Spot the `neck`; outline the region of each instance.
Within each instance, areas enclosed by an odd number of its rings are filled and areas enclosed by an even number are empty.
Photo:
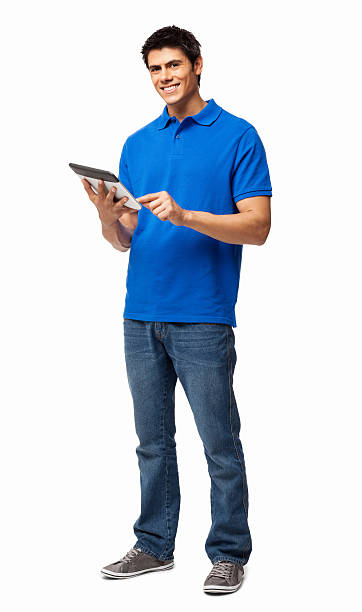
[[[180,102],[172,104],[167,105],[168,114],[171,116],[175,116],[177,120],[181,123],[184,118],[197,114],[207,105],[207,102],[202,99],[200,95],[198,89],[191,97],[187,98],[183,98]]]

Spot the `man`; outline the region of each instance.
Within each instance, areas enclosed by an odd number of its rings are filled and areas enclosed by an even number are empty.
[[[248,492],[243,451],[239,437],[240,421],[233,389],[233,376],[236,360],[233,329],[236,325],[235,312],[243,244],[263,245],[269,232],[271,186],[264,147],[254,127],[248,122],[225,111],[212,99],[204,101],[198,92],[203,64],[199,43],[190,32],[173,26],[160,29],[149,37],[141,51],[156,91],[167,104],[159,117],[127,138],[120,158],[119,179],[132,194],[144,194],[138,200],[143,209],[135,211],[124,206],[125,198],[115,204],[112,191],[106,196],[100,181],[98,197],[85,179],[83,184],[100,215],[103,236],[119,251],[130,250],[124,318],[124,335],[127,375],[133,400],[136,431],[140,442],[137,450],[141,487],[141,513],[133,527],[137,540],[124,558],[101,569],[104,575],[119,578],[172,568],[180,502],[175,436],[175,385],[179,378],[188,398],[203,445],[211,481],[211,504],[212,524],[204,548],[214,566],[204,582],[204,592],[227,593],[239,589],[252,546],[248,522]]]

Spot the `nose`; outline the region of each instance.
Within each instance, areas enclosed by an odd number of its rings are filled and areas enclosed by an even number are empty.
[[[172,80],[172,76],[167,68],[163,68],[165,69],[162,69],[161,77],[161,81],[164,82],[168,82],[166,81]]]

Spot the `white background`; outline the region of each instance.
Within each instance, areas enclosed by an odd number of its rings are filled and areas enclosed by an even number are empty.
[[[356,2],[239,2],[127,3],[81,1],[15,3],[2,8],[1,217],[2,304],[1,529],[1,564],[3,609],[114,611],[130,605],[157,611],[195,603],[199,610],[229,609],[286,611],[360,609],[361,518],[360,489],[360,326],[361,124],[359,23]],[[156,29],[174,24],[192,31],[201,44],[204,62],[200,94],[255,125],[266,148],[273,190],[271,231],[265,246],[244,246],[235,331],[237,356],[234,386],[240,414],[249,489],[249,520],[254,544],[241,590],[220,600],[204,594],[201,585],[212,567],[203,547],[210,527],[209,478],[202,445],[182,385],[177,384],[176,406],[177,442],[182,499],[174,569],[121,581],[102,580],[99,569],[123,556],[135,541],[132,526],[139,513],[139,478],[131,396],[126,379],[122,327],[128,254],[116,251],[102,238],[98,213],[68,166],[70,161],[117,171],[122,144],[128,135],[160,115],[164,107],[139,53],[144,42]]]

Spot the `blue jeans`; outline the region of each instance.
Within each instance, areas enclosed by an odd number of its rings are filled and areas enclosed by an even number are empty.
[[[140,442],[136,449],[140,474],[141,496],[141,512],[133,527],[137,540],[134,546],[162,560],[173,559],[180,506],[180,495],[175,436],[175,388],[178,377],[188,398],[204,449],[211,481],[211,527],[205,543],[205,550],[212,563],[223,559],[246,565],[251,552],[252,545],[248,522],[248,492],[243,451],[239,437],[240,421],[233,389],[233,375],[236,362],[235,338],[232,326],[227,324],[158,322],[124,319],[124,341],[127,376],[133,401],[136,433]]]

